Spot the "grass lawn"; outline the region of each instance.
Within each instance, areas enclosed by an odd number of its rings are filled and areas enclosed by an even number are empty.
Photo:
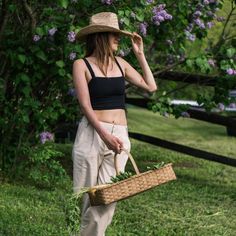
[[[210,236],[222,235],[231,236],[236,235],[236,168],[192,157],[144,143],[131,139],[132,145],[132,154],[141,170],[155,162],[163,161],[167,163],[172,162],[177,176],[177,180],[163,185],[124,201],[119,202],[111,225],[107,231],[107,236],[185,236]],[[38,235],[43,236],[56,235],[60,236],[68,234],[66,226],[65,205],[72,188],[71,178],[69,177],[54,190],[40,189],[23,181],[17,182],[3,182],[0,187],[0,235],[15,236],[21,235],[25,236]],[[235,157],[236,151],[236,138],[227,137],[225,127],[188,119],[165,118],[143,109],[128,108],[129,130],[146,134],[228,156]],[[71,144],[59,145],[59,147],[64,150],[67,161],[67,167],[71,168]],[[130,163],[126,169],[131,170]]]

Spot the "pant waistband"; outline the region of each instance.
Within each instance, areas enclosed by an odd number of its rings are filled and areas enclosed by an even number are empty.
[[[115,127],[120,128],[118,127],[123,128],[127,129],[127,125],[123,125],[112,123],[101,121],[99,121],[103,126],[108,127]],[[86,116],[84,116],[81,118],[81,122],[86,122],[88,125],[89,122]]]

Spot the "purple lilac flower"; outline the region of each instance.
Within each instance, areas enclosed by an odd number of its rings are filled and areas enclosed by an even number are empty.
[[[207,28],[209,28],[209,29],[213,27],[214,26],[214,22],[207,22]]]
[[[219,22],[221,22],[225,21],[225,17],[221,16],[220,16],[215,19]]]
[[[136,18],[136,14],[133,12],[131,12],[130,16],[135,19]]]
[[[52,141],[53,139],[53,134],[47,131],[40,133],[40,141],[43,145],[46,141]]]
[[[122,57],[126,56],[125,55],[125,54],[124,50],[120,49],[122,50],[119,50],[118,55]]]
[[[236,103],[230,103],[229,106],[229,108],[236,108]]]
[[[206,12],[207,16],[214,18],[215,18],[216,15],[211,11],[208,11]]]
[[[34,35],[33,37],[33,41],[36,42],[37,42],[42,38],[38,35]]]
[[[76,96],[76,90],[74,88],[70,88],[68,91],[68,95],[73,96],[73,97]]]
[[[173,64],[175,61],[174,55],[170,54],[168,54],[166,60],[166,64],[169,65]]]
[[[146,0],[146,3],[149,4],[153,3],[155,1],[153,0]]]
[[[102,0],[101,2],[104,4],[111,5],[113,2],[113,0]]]
[[[50,29],[49,28],[48,33],[51,37],[52,36],[56,33],[57,30],[58,29],[54,27]]]
[[[69,55],[69,59],[72,60],[74,60],[76,57],[76,53],[75,52],[71,52]]]
[[[75,41],[76,37],[76,33],[74,31],[70,31],[67,36],[68,40],[68,41],[73,42]]]
[[[154,7],[152,11],[154,15],[152,18],[152,19],[154,23],[154,24],[159,25],[160,25],[160,23],[166,20],[172,20],[172,15],[168,14],[164,8],[165,8],[165,4],[161,4],[158,6]]]
[[[188,112],[184,111],[185,112],[181,112],[181,116],[183,117],[190,118],[190,114]]]
[[[189,38],[187,38],[191,41],[195,41],[196,40],[196,36],[194,34],[190,34]]]
[[[203,0],[203,4],[206,5],[210,4],[209,3],[209,1],[207,0]]]
[[[233,75],[234,74],[234,70],[231,68],[230,68],[226,70],[226,73],[229,75]]]
[[[172,41],[168,39],[167,41],[166,39],[166,43],[170,46],[174,43]]]
[[[184,61],[186,59],[186,55],[185,54],[181,54],[179,60],[180,61]]]
[[[131,49],[129,48],[125,48],[127,49],[121,49],[118,53],[118,55],[122,56],[120,57],[125,57],[126,56],[130,53]]]
[[[153,8],[153,11],[157,11],[154,13],[157,13],[163,10],[165,10],[163,9],[167,6],[164,4],[159,4],[158,6]]]
[[[185,30],[185,34],[187,39],[191,41],[195,41],[196,37],[195,35],[190,33],[189,31]]]
[[[201,16],[202,15],[201,11],[195,11],[193,15],[194,18],[197,18]]]
[[[195,24],[199,26],[200,27],[198,28],[205,29],[205,25],[203,21],[202,21],[198,18],[194,20]]]
[[[190,32],[193,30],[193,25],[194,27],[193,23],[191,23],[187,26],[186,30]]]
[[[144,36],[146,36],[147,32],[147,28],[148,24],[145,22],[139,24],[139,29],[140,33]]]
[[[225,107],[226,106],[222,103],[220,103],[218,104],[218,108],[220,111],[224,111]]]
[[[201,10],[204,8],[204,5],[200,3],[198,3],[196,7],[196,9],[200,11]]]
[[[215,67],[215,61],[212,59],[208,59],[208,64],[213,67]]]
[[[121,18],[119,21],[119,22],[122,26],[124,23],[124,18]]]

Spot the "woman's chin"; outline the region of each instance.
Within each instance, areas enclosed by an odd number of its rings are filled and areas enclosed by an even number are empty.
[[[118,50],[118,46],[113,46],[112,51],[115,52]]]

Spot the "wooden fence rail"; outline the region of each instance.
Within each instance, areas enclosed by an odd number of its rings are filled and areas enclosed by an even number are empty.
[[[228,117],[220,115],[216,113],[206,112],[200,109],[196,108],[191,108],[187,110],[190,115],[190,117],[199,120],[206,121],[212,123],[221,125],[225,126],[234,127],[236,128],[236,118],[232,117]],[[152,101],[150,99],[142,98],[126,98],[126,102],[130,104],[145,108],[147,108],[147,103]]]
[[[161,147],[179,152],[203,159],[212,161],[232,166],[236,167],[236,159],[216,154],[194,148],[175,143],[158,138],[146,135],[133,132],[129,132],[129,137],[151,144]]]

